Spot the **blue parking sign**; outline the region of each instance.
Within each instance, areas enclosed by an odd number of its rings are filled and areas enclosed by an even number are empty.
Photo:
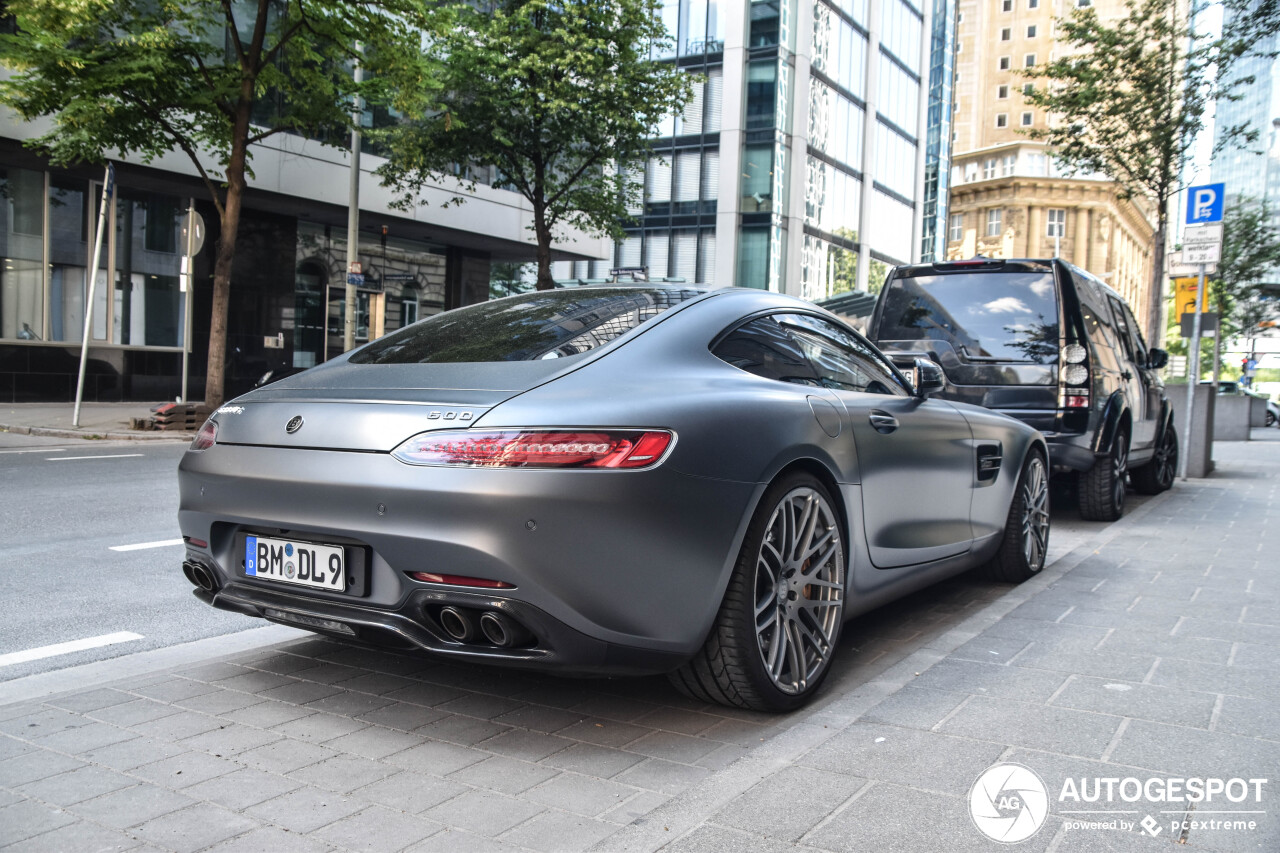
[[[1204,185],[1189,187],[1185,221],[1187,225],[1205,223],[1220,222],[1223,218],[1225,192],[1223,183]]]

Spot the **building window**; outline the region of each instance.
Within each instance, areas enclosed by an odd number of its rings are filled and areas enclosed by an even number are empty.
[[[959,241],[963,239],[963,214],[953,214],[950,218],[950,224],[949,241]]]
[[[1008,117],[1006,113],[1000,113],[996,115],[996,128],[1003,128],[1007,127],[1008,121]]]
[[[1011,66],[1011,58],[1007,56],[999,57],[999,70],[1010,70]]]
[[[997,92],[997,99],[1007,99],[1009,95],[1009,87],[1006,85],[999,85]]]
[[[1028,68],[1033,68],[1036,64],[1036,55],[1033,53],[1029,54],[1026,54],[1024,58],[1024,66]]]
[[[1081,8],[1090,7],[1092,4],[1092,0],[1077,0],[1076,5]]]
[[[1054,208],[1047,211],[1047,225],[1046,236],[1051,237],[1065,237],[1066,210],[1061,208]]]
[[[1038,8],[1039,4],[1038,0],[1028,0],[1028,9],[1034,9]]]
[[[1024,127],[1028,127],[1032,125],[1033,121],[1033,113],[1029,112],[1023,112],[1021,115],[1021,125]]]
[[[1010,154],[1003,157],[1003,176],[1011,176],[1014,174],[1016,162],[1016,155]]]
[[[1024,96],[1029,97],[1034,93],[1034,84],[1026,83],[1023,87],[1022,91]]]
[[[1011,35],[1011,28],[1002,28],[1000,38],[1001,41],[1010,41],[1012,36]]]
[[[1002,0],[1002,11],[1007,12],[1011,12],[1013,9],[1013,0]]]
[[[1026,33],[1027,38],[1035,38],[1037,34],[1037,29],[1036,25],[1028,25]]]
[[[984,172],[984,179],[993,179],[996,175],[997,162],[996,158],[989,158],[985,161]]]
[[[967,162],[964,167],[965,175],[965,182],[971,182],[977,179],[977,166],[976,162]]]
[[[1002,211],[998,209],[987,210],[986,225],[986,236],[991,237],[1001,235],[1001,225]]]

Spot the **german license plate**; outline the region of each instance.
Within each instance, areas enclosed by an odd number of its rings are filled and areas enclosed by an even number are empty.
[[[245,544],[245,572],[247,576],[339,592],[345,591],[345,572],[343,547],[248,535]]]

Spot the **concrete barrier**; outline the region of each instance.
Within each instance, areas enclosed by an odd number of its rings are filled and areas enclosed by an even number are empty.
[[[1252,403],[1256,402],[1262,404],[1260,400],[1244,395],[1217,395],[1214,416],[1214,439],[1220,441],[1248,441],[1250,437]]]

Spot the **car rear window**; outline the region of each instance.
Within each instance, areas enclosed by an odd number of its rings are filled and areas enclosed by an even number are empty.
[[[944,274],[896,278],[887,285],[877,339],[884,341],[936,340],[948,342],[963,359],[986,361],[1048,363],[1056,359],[1059,349],[1059,314],[1052,272],[983,272],[978,273]]]
[[[590,287],[530,293],[444,312],[387,335],[356,352],[349,361],[360,364],[443,363],[526,361],[575,356],[603,345],[631,331],[675,305],[705,292],[697,289],[620,287]]]

